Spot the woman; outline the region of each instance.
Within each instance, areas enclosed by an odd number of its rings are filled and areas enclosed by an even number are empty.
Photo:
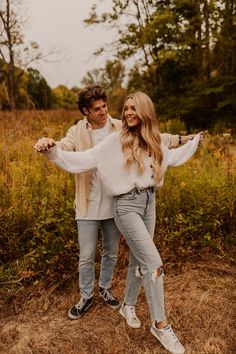
[[[184,353],[184,348],[167,322],[164,309],[163,268],[162,260],[153,241],[155,222],[155,188],[163,185],[164,173],[168,166],[177,166],[186,162],[195,153],[200,138],[199,134],[191,141],[179,148],[170,150],[161,142],[154,106],[150,98],[142,92],[137,92],[126,97],[122,114],[122,131],[111,134],[98,145],[93,148],[83,152],[65,152],[54,146],[50,151],[46,151],[49,146],[39,150],[36,143],[35,148],[46,155],[49,159],[60,167],[72,173],[81,173],[96,168],[107,190],[114,196],[115,220],[130,249],[130,260],[125,293],[125,298],[119,313],[125,318],[128,325],[133,328],[138,328],[141,324],[135,313],[135,306],[142,283],[143,283],[152,321],[151,332],[170,353],[177,354]]]

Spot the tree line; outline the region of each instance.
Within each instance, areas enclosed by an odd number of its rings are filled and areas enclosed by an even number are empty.
[[[217,125],[223,128],[235,128],[236,99],[236,3],[232,0],[111,0],[111,10],[103,13],[99,12],[99,0],[94,4],[88,17],[84,21],[87,26],[109,26],[117,30],[116,41],[98,49],[95,54],[99,55],[108,49],[114,53],[112,60],[107,61],[104,67],[96,69],[86,73],[82,81],[82,85],[97,83],[101,84],[106,88],[111,99],[111,104],[115,104],[117,111],[121,107],[123,98],[127,92],[142,90],[148,93],[156,104],[158,114],[162,119],[179,118],[184,121],[188,129],[197,128],[203,129],[212,128]],[[0,96],[2,109],[9,109],[31,107],[47,109],[63,106],[65,108],[74,108],[77,88],[69,89],[64,86],[52,89],[38,71],[29,67],[23,70],[22,60],[17,60],[16,54],[19,48],[25,45],[20,20],[14,8],[21,0],[2,0],[0,10],[0,59]],[[31,58],[30,63],[43,57],[36,43],[31,43]],[[29,47],[25,46],[23,51],[30,55]]]
[[[235,0],[112,0],[112,10],[98,15],[99,5],[94,4],[89,17],[85,21],[88,26],[107,26],[116,27],[118,31],[117,41],[113,43],[113,48],[116,53],[116,57],[125,61],[132,58],[135,63],[128,74],[128,91],[140,89],[146,91],[152,98],[156,104],[159,115],[164,118],[179,117],[184,120],[188,128],[196,127],[204,129],[211,127],[216,123],[230,127],[235,124],[236,102],[236,5]],[[106,47],[98,49],[97,53],[104,51]]]
[[[13,111],[21,109],[30,109],[34,108],[39,109],[64,108],[66,109],[75,108],[75,92],[77,92],[77,88],[69,89],[63,85],[59,85],[56,89],[52,89],[40,72],[32,67],[34,63],[54,55],[57,51],[51,50],[47,53],[42,53],[38,44],[34,41],[27,43],[24,37],[24,27],[27,20],[27,15],[22,11],[23,0],[1,0],[0,3],[0,109]]]

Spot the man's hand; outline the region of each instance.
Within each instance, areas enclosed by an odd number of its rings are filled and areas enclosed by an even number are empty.
[[[52,147],[56,145],[56,143],[53,139],[49,138],[44,138],[44,137],[40,139],[39,139],[37,143],[35,144],[34,149],[39,153],[43,153],[50,150]]]

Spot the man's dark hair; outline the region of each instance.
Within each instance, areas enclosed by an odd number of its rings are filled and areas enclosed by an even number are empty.
[[[104,89],[100,86],[99,85],[95,85],[93,86],[88,86],[78,92],[78,99],[77,101],[78,107],[81,113],[85,115],[84,108],[88,109],[89,110],[92,106],[93,102],[97,100],[102,100],[106,102],[107,102],[107,96]]]

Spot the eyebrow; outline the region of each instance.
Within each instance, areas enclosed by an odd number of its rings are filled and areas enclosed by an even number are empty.
[[[135,109],[135,106],[133,105],[128,107],[132,107],[130,108]],[[126,105],[123,107],[127,108],[128,106]]]
[[[96,110],[97,110],[101,108],[102,107],[106,106],[108,104],[106,103],[102,104],[104,105],[97,107],[91,109]]]

